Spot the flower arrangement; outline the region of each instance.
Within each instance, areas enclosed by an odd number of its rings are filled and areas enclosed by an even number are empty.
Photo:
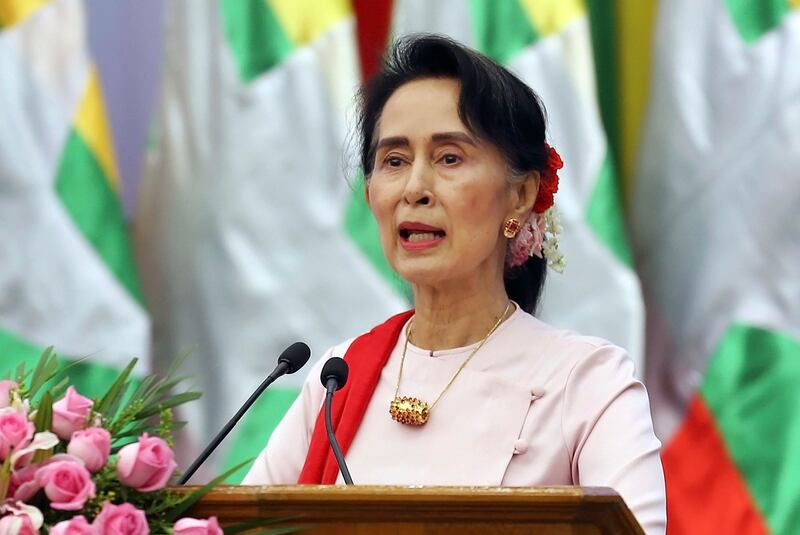
[[[558,192],[559,182],[558,171],[563,168],[564,164],[556,149],[545,143],[548,158],[545,168],[542,172],[537,196],[532,210],[521,226],[520,230],[510,243],[507,250],[506,261],[511,268],[524,264],[531,255],[546,259],[548,267],[559,273],[564,271],[566,264],[565,258],[559,249],[559,237],[563,230],[558,212],[554,203],[554,195]]]
[[[137,360],[132,360],[103,395],[94,400],[83,396],[64,378],[69,366],[60,368],[52,348],[45,351],[34,370],[27,371],[21,365],[14,379],[0,380],[0,535],[33,534],[68,535],[223,534],[215,517],[204,519],[182,518],[183,514],[209,490],[242,465],[236,466],[207,485],[190,493],[178,493],[166,487],[178,468],[172,448],[172,433],[186,423],[173,420],[172,408],[201,396],[196,392],[170,393],[183,379],[173,377],[182,359],[178,359],[164,378],[147,377],[139,382],[130,377]],[[225,530],[234,533],[242,529]]]

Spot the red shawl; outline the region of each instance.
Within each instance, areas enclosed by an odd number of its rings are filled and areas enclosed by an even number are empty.
[[[396,343],[403,326],[413,313],[412,310],[394,316],[353,341],[344,357],[349,366],[348,383],[333,397],[332,412],[332,421],[342,452],[346,454],[357,432],[382,371]],[[298,480],[299,484],[335,484],[339,470],[327,438],[323,406],[318,416],[313,432],[306,460]]]

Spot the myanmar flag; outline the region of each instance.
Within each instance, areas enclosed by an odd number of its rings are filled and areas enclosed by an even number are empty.
[[[131,357],[149,357],[149,320],[144,306],[119,198],[119,174],[105,113],[100,82],[87,48],[85,7],[82,0],[3,0],[0,11],[0,377],[12,371],[20,361],[33,365],[44,347],[54,345],[58,353],[69,357],[91,357],[72,373],[72,379],[82,393],[95,396]]]
[[[408,307],[407,297],[397,285],[373,268],[357,246],[345,222],[345,209],[352,193],[348,180],[356,175],[342,156],[348,133],[346,118],[360,80],[353,11],[348,0],[171,0],[167,5],[166,49],[160,107],[147,172],[141,188],[137,228],[149,300],[158,329],[155,333],[156,360],[162,364],[185,347],[197,348],[185,366],[205,396],[189,408],[196,449],[204,445],[275,366],[280,351],[298,339],[308,343],[317,359],[332,345],[369,329],[389,316]],[[252,409],[230,440],[234,460],[256,455],[302,386],[303,373],[281,378]]]
[[[663,454],[667,486],[668,528],[671,533],[791,534],[800,532],[800,388],[800,162],[800,4],[787,0],[663,0],[658,11],[651,93],[636,184],[634,208],[634,238],[647,304],[647,385],[652,397],[657,430],[667,444]]]

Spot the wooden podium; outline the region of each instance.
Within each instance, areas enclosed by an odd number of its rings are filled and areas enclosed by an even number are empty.
[[[531,488],[467,487],[332,486],[293,485],[289,486],[238,486],[220,487],[211,492],[191,510],[191,516],[200,517],[216,516],[223,525],[259,519],[292,517],[284,525],[309,527],[309,533],[350,534],[471,534],[486,533],[509,534],[643,534],[642,529],[619,495],[610,488],[574,487],[545,487]]]

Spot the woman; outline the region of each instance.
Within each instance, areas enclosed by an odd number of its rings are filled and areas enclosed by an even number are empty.
[[[415,310],[395,317],[366,334],[330,349],[310,373],[301,393],[245,479],[245,484],[332,483],[338,478],[320,414],[325,392],[318,379],[321,365],[331,356],[343,356],[350,364],[350,380],[334,401],[336,431],[355,483],[435,485],[566,485],[609,486],[618,490],[649,534],[665,531],[665,504],[663,475],[644,386],[633,377],[633,364],[623,350],[602,340],[555,329],[533,318],[548,264],[560,267],[552,205],[562,161],[545,140],[545,116],[537,97],[524,83],[490,60],[445,38],[419,35],[396,43],[381,72],[360,93],[361,164],[365,172],[367,201],[377,221],[383,250],[391,266],[413,289]]]

